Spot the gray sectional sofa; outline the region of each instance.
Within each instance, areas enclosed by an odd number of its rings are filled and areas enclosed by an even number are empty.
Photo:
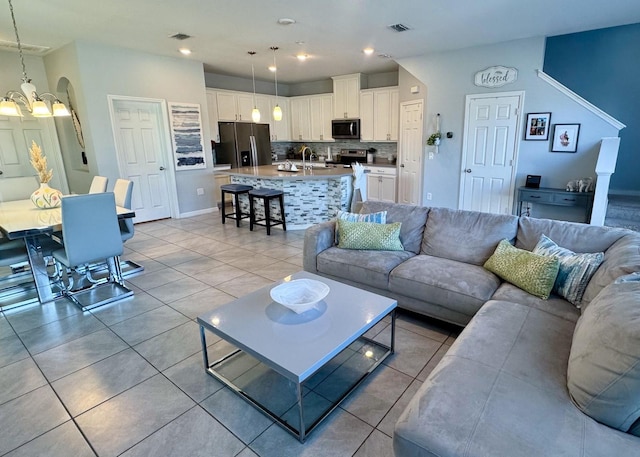
[[[335,221],[312,226],[306,230],[303,259],[305,270],[396,299],[399,307],[466,327],[452,347],[421,387],[398,421],[394,435],[395,456],[623,456],[640,455],[640,421],[627,432],[630,424],[609,426],[596,421],[576,405],[567,386],[567,374],[576,324],[591,302],[595,303],[589,324],[583,324],[582,335],[588,334],[587,326],[608,321],[601,318],[600,309],[623,299],[632,316],[618,329],[619,323],[599,331],[604,339],[619,338],[640,338],[640,300],[640,234],[626,230],[540,219],[365,201],[360,213],[387,211],[387,223],[402,222],[400,237],[405,251],[364,251],[340,249],[335,244]],[[580,309],[558,295],[542,300],[504,281],[483,267],[501,240],[506,238],[519,248],[532,251],[543,233],[561,246],[576,252],[604,252],[604,260],[587,285]],[[640,353],[631,348],[632,355],[605,355],[604,365],[621,357],[633,367]],[[588,356],[573,361],[576,384],[586,369],[578,364],[589,360]],[[637,391],[636,401],[640,396],[640,381],[635,377],[621,387]],[[631,286],[614,284],[630,277]],[[597,362],[589,369],[602,370],[602,365]],[[621,344],[614,341],[613,350]]]

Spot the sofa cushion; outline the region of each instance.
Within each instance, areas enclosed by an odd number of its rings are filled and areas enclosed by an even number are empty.
[[[563,298],[555,294],[551,294],[548,299],[542,299],[534,296],[512,284],[504,281],[498,288],[491,298],[493,300],[507,301],[516,303],[540,310],[569,321],[575,323],[580,316],[580,310]]]
[[[585,311],[575,328],[568,366],[568,388],[572,398],[581,410],[598,421],[619,430],[628,431],[640,416],[640,282],[631,281],[610,285],[602,290]]]
[[[366,222],[353,222],[337,219],[337,236],[339,240],[338,247],[343,249],[364,250],[382,250],[391,251],[404,250],[399,238],[401,223],[385,224]]]
[[[479,311],[417,392],[396,423],[393,439],[395,457],[423,456],[440,457],[467,456],[485,457],[508,456],[534,457],[543,456],[606,456],[638,455],[640,440],[636,437],[611,429],[592,420],[573,405],[566,391],[566,369],[574,323],[516,303],[491,300]]]
[[[421,253],[476,265],[483,265],[492,254],[501,239],[513,240],[516,235],[518,218],[515,216],[456,210],[444,208],[432,208],[429,214],[424,233]]]
[[[386,224],[386,219],[387,211],[382,211],[371,213],[353,213],[339,210],[336,218],[341,220],[345,220],[353,222],[369,222],[373,223]]]
[[[503,279],[536,296],[544,299],[548,298],[558,273],[559,263],[558,258],[538,255],[528,251],[514,247],[506,239],[501,241],[493,254],[485,263],[483,267],[496,274]]]
[[[479,266],[471,265],[452,260],[426,255],[418,255],[401,264],[391,272],[389,280],[389,290],[410,297],[445,306],[461,313],[471,316],[490,298],[500,284],[499,278],[490,272]]]
[[[405,251],[383,251],[349,250],[332,247],[321,252],[317,257],[317,271],[335,277],[353,281],[379,288],[387,288],[389,279],[389,274],[395,267],[416,254]]]
[[[604,261],[593,276],[586,289],[583,297],[582,304],[583,310],[599,293],[602,289],[619,277],[634,272],[640,271],[640,233],[628,231],[625,231],[623,236],[613,243],[605,252]]]
[[[369,213],[383,211],[387,211],[387,223],[401,222],[400,240],[403,245],[405,250],[418,254],[420,250],[425,225],[429,211],[428,207],[371,201],[365,201],[362,206],[361,213]]]
[[[604,252],[628,231],[616,228],[594,226],[580,223],[524,217],[519,218],[517,236],[515,246],[522,249],[532,251],[543,234],[550,238],[559,245],[575,252],[589,253],[594,252]]]
[[[578,254],[568,249],[559,246],[552,240],[543,234],[533,251],[534,254],[556,257],[559,261],[559,270],[552,291],[565,298],[571,303],[580,307],[584,292],[591,278],[604,259],[604,253],[586,253]]]

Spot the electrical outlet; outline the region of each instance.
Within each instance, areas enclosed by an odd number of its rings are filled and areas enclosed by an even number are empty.
[[[426,199],[428,200],[432,200],[432,193],[427,193],[426,195]]]
[[[429,152],[428,156],[429,160],[433,160],[434,158],[434,154],[433,152]]]
[[[204,195],[204,189],[202,188],[197,188],[196,191],[197,191],[197,195],[200,196]]]

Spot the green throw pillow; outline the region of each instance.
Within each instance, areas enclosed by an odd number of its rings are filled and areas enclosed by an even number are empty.
[[[568,249],[559,246],[553,241],[542,234],[540,239],[532,252],[540,255],[556,257],[559,261],[559,272],[552,290],[555,293],[563,297],[579,308],[586,288],[591,278],[604,259],[604,253],[588,253],[578,254]]]
[[[486,269],[494,273],[506,281],[534,295],[544,299],[548,298],[554,284],[559,268],[559,260],[553,257],[538,255],[531,252],[514,247],[505,239],[500,242],[492,255],[484,265]]]
[[[361,250],[405,250],[399,238],[401,223],[397,222],[392,224],[382,224],[366,222],[354,222],[338,219],[337,224],[339,239],[338,248]]]

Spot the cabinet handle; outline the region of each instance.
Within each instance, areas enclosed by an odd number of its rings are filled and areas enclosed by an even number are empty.
[[[530,198],[534,199],[538,199],[542,197],[535,195],[531,195]]]
[[[575,202],[577,200],[574,198],[564,198],[564,202],[565,201]]]
[[[323,140],[323,136],[321,133],[320,138],[320,140]]]

